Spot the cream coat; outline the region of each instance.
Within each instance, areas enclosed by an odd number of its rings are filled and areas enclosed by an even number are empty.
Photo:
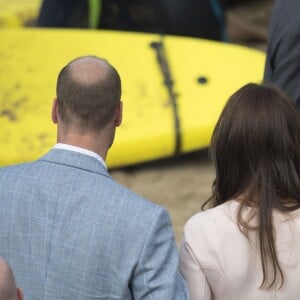
[[[257,248],[256,236],[255,232],[251,232],[248,240],[240,231],[237,225],[236,216],[239,205],[238,201],[230,201],[215,208],[197,214],[188,221],[184,229],[184,237],[180,251],[180,270],[187,281],[191,296],[191,300],[267,300],[272,299],[293,300],[300,299],[300,210],[295,211],[289,215],[284,215],[278,212],[274,212],[274,223],[276,230],[276,244],[281,265],[284,272],[285,280],[283,288],[279,289],[272,288],[268,290],[259,289],[262,279],[262,275],[259,252]]]

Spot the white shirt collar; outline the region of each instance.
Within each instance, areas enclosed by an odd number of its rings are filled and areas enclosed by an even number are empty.
[[[107,169],[106,163],[105,162],[102,158],[101,156],[100,156],[96,153],[87,149],[71,145],[62,143],[57,143],[54,147],[54,149],[60,149],[72,151],[77,152],[82,154],[91,156],[95,158]]]

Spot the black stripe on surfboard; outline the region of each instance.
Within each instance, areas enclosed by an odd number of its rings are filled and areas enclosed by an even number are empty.
[[[173,110],[174,122],[175,142],[174,155],[180,154],[181,150],[181,127],[178,110],[177,100],[177,96],[174,90],[174,83],[168,62],[163,41],[163,37],[158,41],[154,41],[150,43],[151,48],[155,50],[156,54],[156,57],[159,67],[164,79],[164,85],[167,89],[169,97],[169,100],[172,106]]]

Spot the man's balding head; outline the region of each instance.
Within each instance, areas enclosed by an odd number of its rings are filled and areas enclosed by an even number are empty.
[[[106,60],[92,56],[88,56],[84,57],[81,57],[74,60],[69,63],[70,77],[78,83],[88,85],[96,84],[100,81],[105,79],[109,73],[111,67]]]
[[[1,257],[0,258],[0,300],[19,300],[23,299],[22,292],[18,289],[17,289],[13,273],[8,263]]]
[[[85,56],[73,60],[62,69],[58,77],[57,86],[57,90],[58,108],[59,116],[66,126],[73,125],[80,127],[82,130],[89,129],[99,130],[103,128],[113,119],[115,110],[120,103],[121,91],[121,81],[118,72],[106,60],[93,56]]]

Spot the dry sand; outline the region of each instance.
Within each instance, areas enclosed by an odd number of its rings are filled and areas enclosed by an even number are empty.
[[[139,166],[111,171],[111,175],[119,182],[148,199],[165,207],[169,211],[173,225],[177,243],[181,240],[183,227],[188,218],[197,212],[201,210],[201,205],[210,195],[211,187],[214,177],[214,170],[210,160],[207,149],[194,153],[171,159],[163,160]],[[228,31],[232,42],[239,43],[252,47],[266,50],[266,39],[268,23],[272,4],[272,0],[252,0],[235,6],[229,9],[227,13],[228,19]]]

